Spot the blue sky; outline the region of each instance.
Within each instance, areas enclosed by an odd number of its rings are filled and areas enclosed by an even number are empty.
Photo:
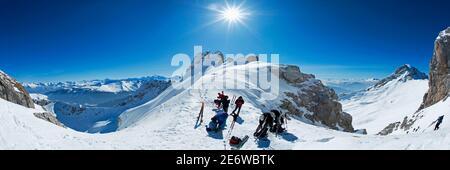
[[[407,63],[417,67],[424,72],[428,72],[428,64],[431,57],[435,38],[439,32],[450,25],[449,0],[443,0],[269,0],[247,0],[243,6],[250,14],[244,21],[246,26],[236,25],[229,31],[225,21],[206,25],[217,18],[218,13],[208,9],[209,5],[224,6],[224,0],[164,0],[159,1],[141,0],[43,0],[36,1],[23,0],[0,0],[0,69],[8,73],[20,81],[31,82],[65,81],[74,80],[137,77],[156,74],[169,76],[176,68],[169,66],[173,54],[186,53],[193,56],[193,45],[202,45],[204,49],[214,51],[219,50],[225,53],[278,53],[282,63],[300,65],[303,71],[315,74],[320,78],[357,78],[384,77],[393,71],[397,66]],[[231,4],[239,4],[243,1],[227,1]]]

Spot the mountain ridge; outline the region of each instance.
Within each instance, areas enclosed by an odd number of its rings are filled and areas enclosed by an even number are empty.
[[[428,81],[425,75],[413,67],[405,64],[398,67],[392,74],[365,90],[358,92],[349,99],[341,100],[344,110],[349,113],[354,117],[354,126],[357,128],[366,128],[369,134],[375,134],[381,131],[385,127],[387,122],[395,121],[416,111],[421,102],[422,98],[426,91]]]
[[[402,81],[404,82],[408,80],[419,80],[428,79],[428,76],[424,73],[420,71],[416,68],[408,64],[404,64],[396,69],[391,75],[381,80],[372,87],[370,88],[378,88],[386,84],[390,81],[395,80],[393,79],[398,79],[398,81]]]

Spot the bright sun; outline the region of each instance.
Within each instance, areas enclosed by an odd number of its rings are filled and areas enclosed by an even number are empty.
[[[241,21],[244,16],[242,10],[236,7],[230,7],[221,12],[222,19],[223,19],[229,22],[229,23],[233,23],[237,21]]]
[[[243,2],[239,4],[231,4],[226,0],[225,0],[225,4],[218,4],[214,3],[210,5],[206,8],[217,13],[216,17],[217,15],[216,19],[211,22],[206,24],[206,26],[219,22],[223,22],[227,23],[228,27],[228,31],[231,31],[234,27],[239,25],[243,26],[247,28],[248,27],[245,22],[246,22],[251,13],[248,9],[243,7],[245,1],[241,1]]]

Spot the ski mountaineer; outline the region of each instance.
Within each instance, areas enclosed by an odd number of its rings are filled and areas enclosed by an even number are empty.
[[[273,112],[275,114],[274,125],[270,131],[273,132],[277,133],[281,133],[284,132],[285,129],[282,126],[285,122],[286,115],[280,111],[276,110],[272,110],[271,112]]]
[[[211,118],[211,124],[210,122],[209,127],[206,128],[207,131],[217,131],[223,129],[225,127],[226,121],[229,115],[225,112],[223,111],[219,111],[215,116]]]
[[[223,109],[227,114],[228,112],[229,105],[230,103],[230,99],[229,101],[228,96],[224,96],[221,101],[221,102]]]
[[[440,116],[437,120],[437,121],[436,125],[434,129],[435,131],[440,129],[439,128],[439,127],[443,120],[444,116],[443,114],[442,116]]]
[[[221,102],[225,96],[224,93],[224,91],[221,92],[223,93],[218,93],[218,96],[216,100],[214,100],[214,102],[217,106],[217,108],[220,108],[221,104]]]
[[[258,138],[262,138],[267,136],[267,131],[269,131],[275,133],[281,133],[285,131],[285,129],[281,127],[285,122],[286,115],[281,112],[282,111],[274,110],[269,111],[271,112],[266,112],[264,113],[260,116],[259,125],[256,130],[254,134],[254,136]]]
[[[259,124],[254,134],[253,135],[258,138],[263,138],[267,136],[267,132],[273,125],[273,121],[275,116],[274,113],[270,112],[266,112],[261,115],[259,120]]]
[[[236,120],[240,113],[242,106],[245,102],[246,101],[244,101],[242,96],[239,96],[237,100],[235,102],[235,109],[233,110],[231,115],[233,116],[234,120]],[[236,112],[237,110],[237,114]]]

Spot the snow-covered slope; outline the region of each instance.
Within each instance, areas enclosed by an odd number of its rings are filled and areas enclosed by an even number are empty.
[[[194,129],[195,114],[188,111],[173,115],[167,114],[167,122],[159,122],[166,119],[155,117],[148,117],[156,124],[146,124],[142,123],[137,126],[113,133],[103,134],[87,134],[60,127],[32,116],[36,109],[31,109],[0,99],[0,122],[0,149],[170,149],[174,150],[195,149],[212,149],[223,150],[226,146],[220,136],[214,138],[208,135],[202,127]],[[447,120],[441,125],[441,131],[432,131],[428,130],[423,133],[402,134],[385,136],[352,134],[319,127],[293,120],[289,124],[289,133],[277,137],[270,135],[268,141],[257,142],[250,140],[242,149],[369,149],[450,149],[450,126]],[[238,136],[251,133],[255,128],[257,116],[253,112],[258,110],[247,105],[241,114],[245,122],[241,124],[236,124],[234,135]],[[438,110],[448,110],[449,101],[435,106],[443,107]],[[192,108],[197,108],[200,104],[192,102],[183,104],[192,104]],[[205,120],[213,116],[207,113]],[[167,109],[167,111],[179,111],[175,109]],[[188,109],[191,107],[183,107],[182,110]],[[433,113],[433,109],[428,112]]]
[[[304,74],[295,68],[290,66],[282,66],[261,62],[253,62],[248,64],[242,65],[225,64],[215,68],[210,68],[202,78],[198,80],[186,90],[177,90],[177,86],[184,87],[191,82],[188,80],[176,85],[159,96],[154,100],[139,107],[128,110],[120,116],[120,125],[119,130],[137,124],[141,119],[145,119],[156,113],[164,113],[166,108],[182,108],[186,106],[183,102],[188,103],[205,101],[211,104],[217,96],[217,92],[226,91],[229,96],[243,96],[249,105],[257,108],[254,114],[259,115],[257,114],[274,109],[281,109],[286,112],[296,116],[303,122],[321,126],[326,126],[338,130],[349,131],[353,131],[351,124],[351,117],[347,114],[342,112],[341,107],[337,100],[333,91],[323,86],[319,80],[315,79],[313,75]],[[272,91],[265,91],[255,82],[246,82],[247,70],[250,74],[257,75],[258,69],[262,69],[268,67],[279,68],[280,72],[272,73],[272,78],[280,80],[276,88]],[[217,88],[222,84],[226,84],[234,81],[246,88],[238,89],[225,89]],[[291,80],[286,80],[282,78],[286,74],[292,74]],[[192,108],[186,110],[192,112]],[[298,81],[298,84],[292,82]]]
[[[343,110],[349,113],[353,116],[353,125],[357,128],[365,128],[369,134],[375,134],[379,132],[389,124],[394,121],[401,120],[406,116],[411,114],[417,111],[428,88],[428,80],[423,77],[424,74],[416,71],[411,71],[416,69],[407,65],[405,65],[397,69],[397,71],[387,78],[386,78],[367,90],[360,92],[348,100],[342,100]]]
[[[178,112],[180,110],[191,109],[195,110],[199,103],[182,103],[189,107],[166,109],[166,114],[162,118],[162,113],[155,114],[146,122],[150,124],[141,123],[137,126],[113,133],[103,134],[90,134],[78,132],[60,127],[34,117],[32,113],[36,111],[35,109],[29,109],[0,99],[0,109],[2,112],[0,120],[5,123],[0,124],[0,149],[216,149],[221,150],[225,148],[223,136],[218,135],[208,136],[203,127],[194,128],[195,115],[188,111]],[[292,132],[279,137],[271,136],[268,141],[258,142],[251,140],[242,149],[292,149],[297,142],[303,141],[308,138],[301,139],[295,134],[302,131],[314,133],[333,133],[338,131],[321,128],[296,121],[292,121],[290,131]],[[248,134],[252,132],[258,118],[255,108],[250,106],[241,114],[246,123],[236,125],[234,135],[241,135]],[[205,121],[213,115],[205,114]],[[315,139],[320,136],[315,135],[311,139]],[[340,133],[339,134],[346,135],[346,133]]]
[[[443,122],[440,126],[440,129],[450,128],[450,124],[448,120],[448,115],[450,111],[450,100],[443,100],[431,106],[413,113],[408,115],[406,115],[404,119],[397,120],[397,121],[390,124],[383,129],[383,133],[392,135],[393,134],[420,134],[426,132],[433,132],[436,124],[436,120],[441,116],[444,116]],[[438,130],[441,131],[443,130]]]
[[[40,112],[40,110],[26,108],[0,99],[0,149],[219,149],[229,149],[226,139],[227,135],[227,129],[220,133],[208,134],[203,126],[195,127],[196,118],[202,101],[206,102],[204,121],[208,122],[214,114],[212,101],[216,96],[217,90],[212,89],[192,90],[178,89],[171,87],[159,96],[146,104],[129,110],[121,115],[121,121],[120,131],[106,134],[88,134],[57,126],[33,116],[34,112]],[[387,136],[354,134],[335,130],[305,121],[300,118],[292,118],[289,122],[288,132],[278,136],[269,135],[268,140],[249,140],[242,149],[450,149],[450,138],[446,135],[450,134],[450,126],[444,121],[440,131],[426,131],[422,133],[411,133],[407,134],[401,133]],[[242,95],[247,101],[242,110],[241,117],[238,121],[232,134],[236,136],[251,135],[256,128],[261,111],[278,106],[265,98],[260,98],[258,90],[230,90],[225,92],[230,95]],[[431,113],[448,110],[450,100],[425,109],[424,112]],[[282,83],[280,86],[282,91],[293,90],[291,86]],[[427,116],[422,117],[423,124],[429,124]],[[98,122],[98,127],[108,122]],[[213,85],[223,82],[217,79]],[[435,116],[429,114],[431,121]],[[227,125],[232,122],[229,118]]]

